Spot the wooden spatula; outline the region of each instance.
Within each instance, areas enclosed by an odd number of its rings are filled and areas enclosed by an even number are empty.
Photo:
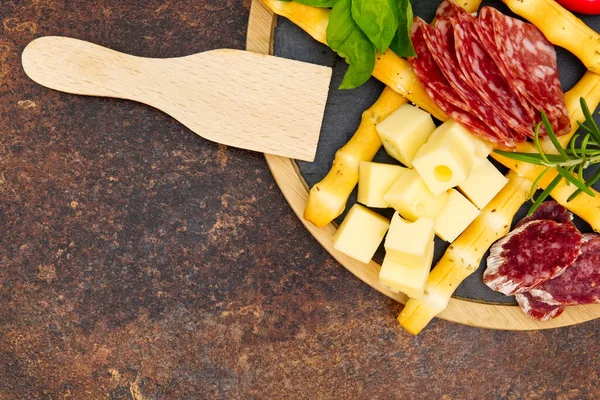
[[[238,50],[219,49],[180,58],[154,59],[131,56],[83,41],[64,37],[42,37],[31,42],[24,51],[22,57],[23,68],[29,77],[40,84],[53,89],[74,94],[123,98],[148,104],[167,113],[204,138],[227,145],[309,161],[314,159],[331,77],[331,68]]]

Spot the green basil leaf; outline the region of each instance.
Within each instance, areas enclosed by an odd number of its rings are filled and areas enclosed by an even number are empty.
[[[351,14],[355,22],[376,47],[381,54],[386,51],[394,37],[399,23],[399,12],[397,0],[352,0]]]
[[[366,82],[371,76],[375,65],[376,55],[375,47],[361,31],[356,28],[349,36],[339,49],[339,53],[345,58],[349,65],[349,67],[339,88],[342,89],[351,89],[360,86]]]
[[[333,6],[337,0],[294,0],[297,2],[305,5],[317,7],[322,8],[328,8],[333,7]],[[279,0],[287,2],[291,1],[293,0]]]
[[[349,65],[349,68],[345,75],[342,83],[339,89],[349,89],[357,87],[361,85],[368,80],[371,75],[374,68],[376,55],[374,46],[356,24],[353,19],[351,13],[351,8],[352,0],[338,0],[332,9],[329,19],[327,30],[327,42],[330,47],[346,60]]]
[[[336,51],[340,46],[343,43],[353,30],[358,29],[352,18],[351,11],[351,0],[338,0],[332,9],[326,31],[326,40],[329,47]]]
[[[409,0],[398,0],[399,14],[399,22],[398,29],[389,47],[398,55],[402,57],[416,56],[410,37],[410,32],[414,17],[411,4]]]

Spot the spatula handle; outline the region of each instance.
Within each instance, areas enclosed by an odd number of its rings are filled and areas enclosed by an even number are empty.
[[[135,57],[79,40],[62,37],[42,37],[31,42],[23,52],[22,61],[25,72],[36,82],[52,89],[74,94],[122,98],[137,101],[154,107],[170,115],[204,138],[228,145],[278,155],[312,161],[315,155],[331,74],[331,68],[238,50],[218,49],[178,58],[158,59]]]
[[[136,100],[136,93],[139,89],[140,77],[147,75],[150,60],[121,53],[87,42],[71,38],[49,36],[34,40],[25,49],[22,56],[23,67],[28,76],[37,83],[55,90],[76,94],[123,98]]]

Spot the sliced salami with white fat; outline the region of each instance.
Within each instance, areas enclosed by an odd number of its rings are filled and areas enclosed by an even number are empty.
[[[539,116],[541,110],[545,112],[553,128],[555,134],[560,135],[570,132],[571,126],[558,73],[556,51],[552,45],[541,32],[533,25],[508,16],[491,7],[483,7],[479,14],[480,35],[494,51],[489,52],[495,56],[495,61],[513,89],[526,99],[537,112],[536,123],[542,120]]]
[[[531,295],[536,299],[550,304],[561,305],[576,305],[600,303],[600,235],[596,234],[584,234],[581,249],[581,253],[571,266],[563,274],[536,287],[531,290]]]
[[[552,220],[559,223],[572,223],[573,218],[573,214],[566,209],[566,208],[555,201],[545,201],[537,208],[531,216],[526,217],[519,221],[515,227],[516,228],[524,224],[534,220]]]
[[[470,112],[460,106],[467,107],[447,80],[431,55],[428,48],[424,33],[427,25],[421,18],[415,18],[411,31],[411,38],[417,57],[413,57],[409,58],[412,68],[428,94],[443,111],[453,119],[462,125],[472,133],[489,141],[496,143],[503,144],[503,140],[494,136],[490,135],[489,130],[483,121]]]
[[[582,235],[572,223],[560,223],[550,220],[535,220],[523,224],[495,243],[491,248],[483,278],[484,283],[492,289],[507,295],[512,295],[526,292],[544,282],[559,276],[573,263],[579,254],[582,240]]]
[[[455,18],[462,12],[466,12],[453,1],[451,0],[444,0],[438,7],[436,11],[435,19],[438,20],[445,18]]]
[[[474,17],[464,12],[456,19],[449,19],[453,22],[456,54],[465,80],[479,95],[482,100],[496,111],[501,118],[519,135],[513,139],[519,142],[533,136],[535,122],[533,109],[525,107],[518,93],[514,91],[480,41],[477,29],[478,22]]]
[[[536,299],[532,297],[530,293],[516,294],[515,297],[522,311],[531,318],[537,321],[543,322],[548,321],[557,317],[563,313],[565,309],[564,306],[558,305],[552,305]]]
[[[451,21],[447,19],[442,19],[437,21],[435,27],[429,26],[425,27],[424,34],[430,54],[434,59],[447,80],[467,106],[465,110],[472,110],[474,114],[480,116],[482,120],[487,121],[487,124],[481,122],[482,129],[486,129],[486,135],[477,135],[486,140],[490,140],[489,136],[495,137],[496,141],[502,143],[508,147],[512,147],[512,135],[506,135],[512,130],[505,121],[501,119],[495,111],[485,103],[481,101],[478,94],[469,85],[463,78],[454,49],[454,35]]]

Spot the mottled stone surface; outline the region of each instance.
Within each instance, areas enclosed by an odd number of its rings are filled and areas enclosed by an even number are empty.
[[[179,56],[219,47],[244,48],[249,0],[85,1],[3,0],[0,5],[0,399],[38,399],[312,398],[579,399],[600,397],[599,321],[559,330],[523,333],[482,330],[437,320],[416,339],[403,332],[394,321],[400,307],[357,280],[328,256],[294,216],[276,186],[261,155],[218,146],[201,139],[158,111],[125,101],[77,97],[50,91],[27,80],[19,66],[19,56],[26,43],[41,35],[66,35],[92,41],[129,53],[155,57]]]

